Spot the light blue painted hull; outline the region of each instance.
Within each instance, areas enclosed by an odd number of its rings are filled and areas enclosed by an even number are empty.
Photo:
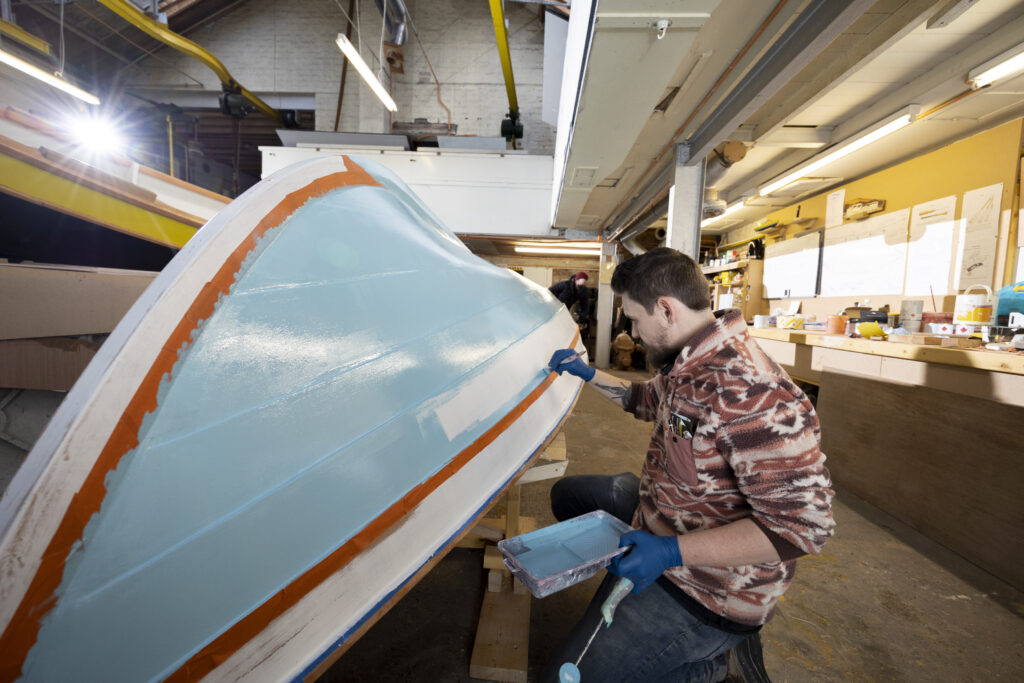
[[[549,349],[573,343],[562,307],[543,289],[475,257],[385,170],[357,160],[383,186],[340,187],[305,202],[281,224],[266,231],[236,273],[229,295],[221,297],[213,314],[199,324],[159,388],[156,407],[137,429],[138,443],[106,477],[106,494],[66,561],[60,585],[21,670],[26,680],[158,680],[173,674],[236,625],[330,557],[427,481],[446,481],[444,470],[552,381],[539,354],[522,385],[475,402],[475,415],[447,408],[479,374],[500,371],[505,356],[541,332],[552,337],[540,345]],[[499,471],[482,501],[490,501],[560,423],[579,388],[562,388],[557,411],[508,451],[509,469]],[[397,585],[351,587],[377,596],[363,614],[338,616],[345,627],[308,649],[296,672],[313,666],[326,641],[337,647],[388,600],[423,563],[412,562]],[[428,558],[449,542],[482,510],[478,500],[441,523],[422,554]],[[183,251],[177,259],[198,259],[203,250]],[[258,196],[263,182],[237,202]]]

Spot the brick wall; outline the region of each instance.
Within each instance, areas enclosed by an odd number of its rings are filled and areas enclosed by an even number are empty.
[[[191,32],[188,37],[218,57],[238,81],[252,92],[313,93],[316,105],[316,129],[333,130],[343,58],[333,39],[345,29],[346,21],[338,3],[347,11],[348,0],[250,0],[228,14]],[[500,135],[500,122],[509,108],[488,5],[485,0],[405,0],[441,85],[441,95],[460,134],[490,136]],[[506,2],[513,69],[525,133],[522,146],[532,154],[552,154],[555,128],[540,121],[543,56],[543,29],[535,4]],[[447,115],[437,101],[435,84],[411,29],[404,46],[405,74],[394,74],[390,89],[400,109],[394,116],[402,122],[424,117],[433,122],[447,122]],[[200,87],[178,69],[201,81],[205,90],[220,90],[214,74],[199,62],[166,47],[125,75],[126,85],[195,89]],[[363,132],[387,132],[387,111],[350,67],[339,130]],[[372,0],[359,0],[363,57],[375,69],[382,17]]]

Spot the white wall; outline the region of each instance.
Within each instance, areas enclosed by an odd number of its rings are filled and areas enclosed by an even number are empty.
[[[546,288],[552,286],[552,269],[540,267],[523,267],[523,276],[539,285]]]
[[[317,130],[333,130],[343,59],[334,42],[337,33],[344,32],[346,21],[335,0],[250,0],[228,14],[191,32],[188,37],[214,54],[245,87],[253,92],[312,93],[315,100]],[[405,0],[441,85],[441,97],[449,108],[460,135],[499,136],[500,122],[509,108],[488,5],[484,0]],[[512,61],[525,133],[522,147],[532,154],[552,154],[554,145],[554,128],[540,120],[544,38],[536,4],[506,2]],[[393,74],[392,92],[399,107],[394,120],[405,121],[423,117],[432,122],[446,122],[447,116],[437,101],[435,84],[411,29],[404,47],[405,74]],[[125,85],[167,88],[220,90],[215,75],[200,63],[170,48],[161,48],[156,58],[147,58],[124,74]],[[359,132],[386,132],[388,124],[384,108],[350,67],[339,130]],[[381,15],[371,0],[360,0],[363,54],[373,68],[380,37]],[[202,87],[179,72],[178,68],[202,82]],[[347,11],[349,1],[338,0]]]
[[[548,212],[551,190],[551,156],[521,154],[421,151],[412,152],[347,149],[343,152],[357,158],[366,158],[388,168],[404,181],[447,227],[458,233],[547,236],[551,234]],[[312,158],[340,154],[338,149],[291,147],[261,147],[263,178],[291,164]]]

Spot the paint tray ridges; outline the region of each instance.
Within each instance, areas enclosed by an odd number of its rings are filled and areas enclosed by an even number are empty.
[[[595,511],[551,526],[499,542],[498,546],[502,553],[504,564],[530,591],[535,597],[544,597],[589,578],[608,565],[611,559],[626,550],[618,547],[619,536],[631,530],[629,525],[603,511]]]

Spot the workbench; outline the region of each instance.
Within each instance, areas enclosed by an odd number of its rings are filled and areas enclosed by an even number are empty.
[[[795,378],[818,386],[817,409],[822,427],[822,446],[832,478],[838,485],[906,523],[1017,588],[1024,588],[1024,461],[1024,354],[876,341],[810,331],[773,329],[749,329],[760,347]]]

